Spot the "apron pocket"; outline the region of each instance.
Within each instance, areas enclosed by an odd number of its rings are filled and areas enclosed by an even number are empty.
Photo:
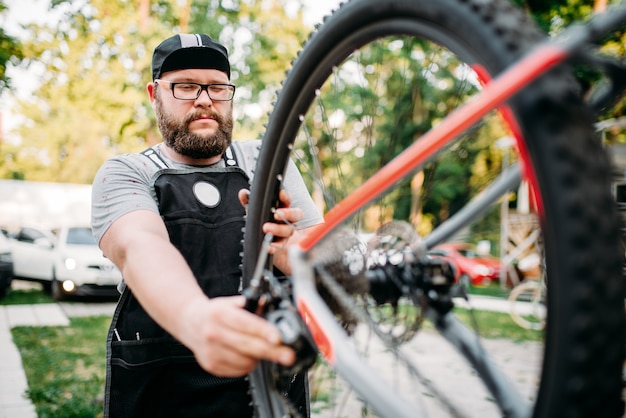
[[[239,378],[223,378],[212,375],[201,369],[190,350],[171,338],[150,338],[141,340],[113,341],[111,345],[111,385],[109,417],[149,417],[227,417],[248,418],[252,416],[247,380],[243,377]]]

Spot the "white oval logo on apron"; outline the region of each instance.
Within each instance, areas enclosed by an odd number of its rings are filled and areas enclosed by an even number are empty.
[[[204,205],[211,208],[215,207],[220,204],[221,196],[219,190],[213,184],[206,182],[198,182],[194,184],[193,189],[194,194],[198,200]]]

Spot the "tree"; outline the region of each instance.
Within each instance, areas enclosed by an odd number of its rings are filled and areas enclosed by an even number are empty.
[[[6,72],[7,64],[11,63],[17,65],[23,57],[21,46],[20,42],[15,38],[7,34],[1,26],[0,29],[0,94],[5,89],[11,87],[11,81]],[[0,0],[0,16],[6,12],[7,8],[4,0]]]
[[[95,0],[91,2],[58,2],[51,7],[65,7],[67,12],[56,28],[34,25],[29,28],[35,40],[24,44],[28,59],[45,65],[46,71],[34,98],[19,103],[18,111],[30,121],[18,129],[23,142],[13,149],[5,149],[11,156],[12,165],[4,168],[14,173],[22,171],[24,179],[85,183],[89,183],[101,163],[113,152],[122,152],[143,141],[142,134],[147,131],[148,123],[139,116],[147,112],[143,106],[140,80],[147,74],[148,60],[145,45],[152,32],[141,33],[136,23],[136,9],[131,12],[125,3]]]
[[[574,22],[590,18],[593,14],[605,11],[613,4],[618,4],[619,0],[515,0],[524,6],[533,16],[540,27],[550,34],[557,34]],[[600,51],[609,56],[622,60],[626,52],[626,31],[622,26],[622,29],[606,37],[600,43]],[[579,65],[575,69],[575,74],[587,96],[593,96],[594,92],[593,88],[599,80],[603,78],[602,74],[591,68]],[[626,115],[626,97],[613,108],[600,115],[599,119],[609,119]],[[622,141],[626,141],[626,135],[622,135]]]
[[[5,162],[0,168],[0,177],[36,180],[89,183],[104,160],[121,152],[137,151],[160,140],[154,116],[145,92],[145,83],[151,80],[150,64],[152,51],[157,43],[186,26],[190,32],[204,32],[220,40],[229,48],[233,64],[233,80],[238,86],[236,101],[237,135],[243,137],[259,137],[262,131],[262,120],[271,107],[271,99],[307,31],[299,11],[287,18],[282,2],[222,2],[207,0],[181,2],[177,0],[150,1],[146,0],[54,0],[51,7],[65,12],[57,27],[31,25],[28,29],[34,39],[24,44],[27,59],[43,64],[47,69],[33,98],[19,103],[18,112],[29,120],[18,129],[22,144],[4,147]]]

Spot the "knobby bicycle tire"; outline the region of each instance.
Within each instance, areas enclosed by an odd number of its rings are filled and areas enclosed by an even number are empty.
[[[616,417],[622,415],[623,405],[621,400],[623,347],[623,288],[616,216],[608,186],[610,180],[609,163],[593,133],[591,116],[581,101],[576,86],[565,67],[558,67],[528,86],[508,102],[520,131],[528,161],[535,177],[543,210],[541,221],[549,276],[545,345],[540,384],[535,402],[534,416],[543,417]],[[287,162],[294,154],[294,141],[302,128],[304,117],[320,93],[322,86],[352,52],[380,39],[397,36],[425,40],[441,46],[472,68],[493,78],[540,41],[544,36],[522,12],[505,1],[463,0],[354,0],[341,6],[313,33],[289,71],[269,120],[252,185],[244,243],[244,279],[252,276],[263,238],[261,225],[270,219]],[[288,416],[288,409],[282,409],[282,394],[272,388],[263,372],[250,375],[253,400],[259,417]],[[316,137],[318,150],[327,137]],[[394,107],[394,102],[385,102],[384,107]],[[319,116],[326,125],[333,124]]]

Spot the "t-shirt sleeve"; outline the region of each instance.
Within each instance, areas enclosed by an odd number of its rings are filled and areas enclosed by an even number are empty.
[[[323,222],[323,218],[310,195],[300,174],[295,164],[290,160],[285,174],[284,187],[292,199],[290,206],[302,209],[304,217],[294,226],[298,229],[304,229],[319,224]]]
[[[148,210],[158,213],[158,207],[152,195],[149,175],[136,168],[136,161],[130,160],[137,157],[128,155],[111,159],[105,162],[96,174],[92,187],[92,206],[91,219],[93,232],[97,242],[99,242],[112,223],[127,213],[138,210]],[[152,163],[143,156],[138,156],[146,161],[139,164]]]

